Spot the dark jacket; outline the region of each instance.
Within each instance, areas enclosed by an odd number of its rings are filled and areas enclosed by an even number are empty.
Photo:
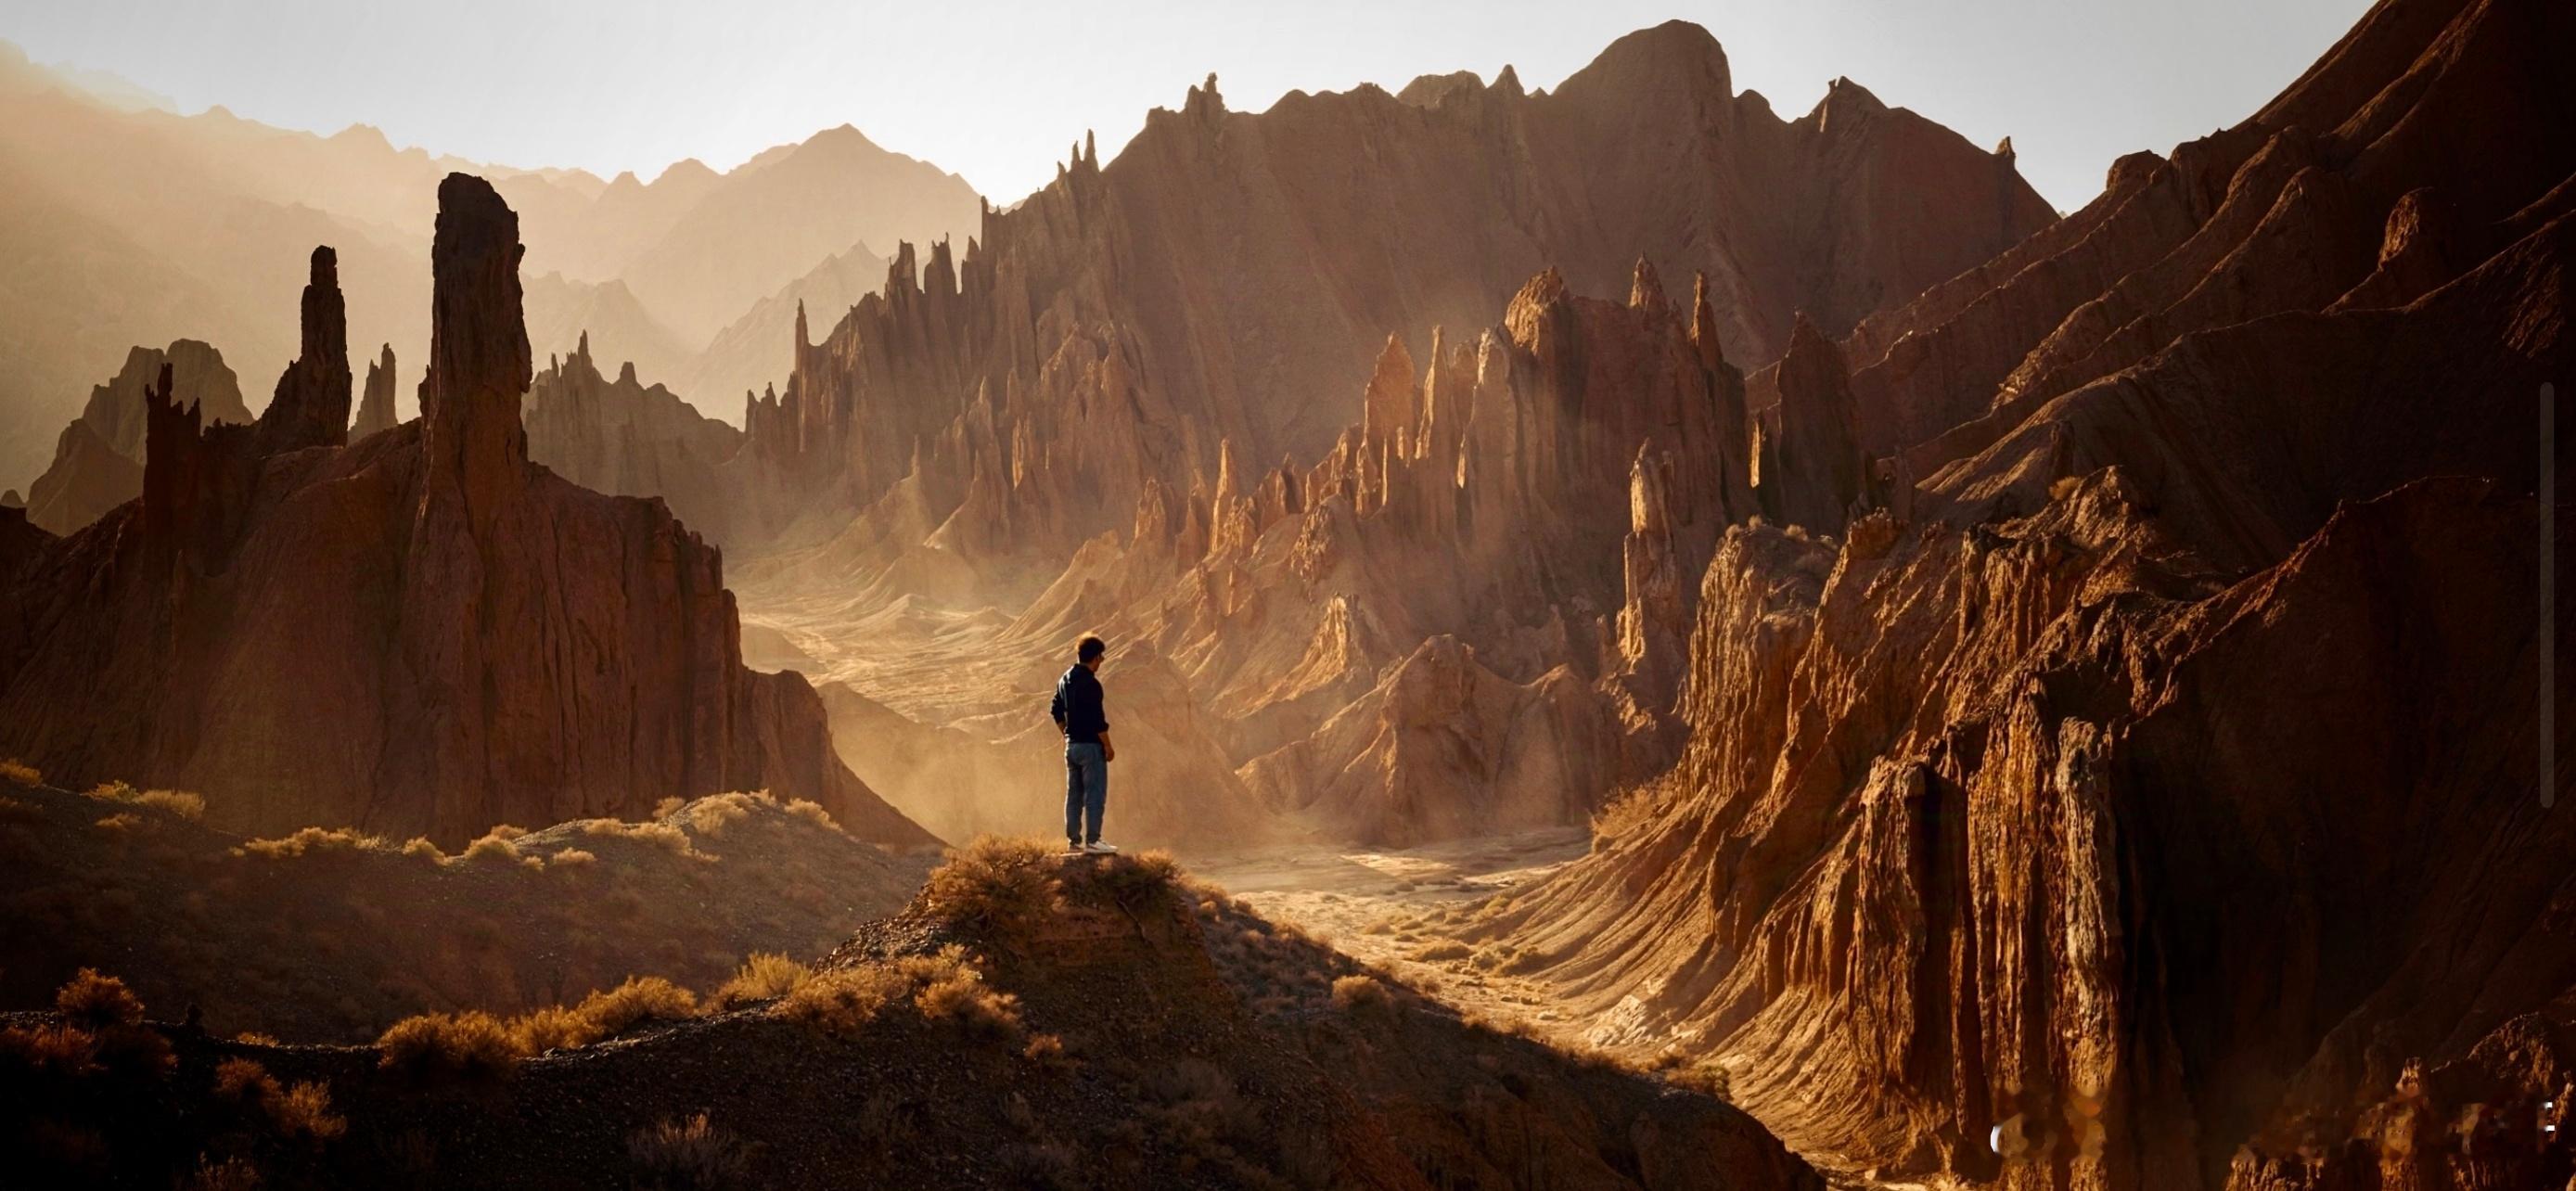
[[[1069,743],[1099,743],[1100,735],[1110,730],[1103,708],[1103,689],[1095,674],[1088,667],[1077,664],[1067,670],[1059,680],[1051,706],[1051,715]]]

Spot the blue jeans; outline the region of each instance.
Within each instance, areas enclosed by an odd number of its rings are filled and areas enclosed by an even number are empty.
[[[1067,773],[1065,815],[1067,840],[1077,845],[1100,841],[1108,773],[1103,747],[1097,743],[1068,743],[1065,750]],[[1088,816],[1088,830],[1083,829],[1086,812]]]

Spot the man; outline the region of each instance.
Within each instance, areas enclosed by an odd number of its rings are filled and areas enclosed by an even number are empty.
[[[1105,802],[1108,763],[1115,757],[1103,708],[1103,690],[1095,674],[1105,656],[1105,643],[1097,636],[1086,636],[1077,645],[1077,662],[1058,679],[1050,714],[1066,740],[1067,782],[1065,812],[1069,850],[1092,854],[1115,854],[1118,849],[1100,839]]]

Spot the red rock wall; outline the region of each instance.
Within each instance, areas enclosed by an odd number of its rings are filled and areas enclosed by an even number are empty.
[[[258,427],[200,427],[198,413],[152,395],[144,500],[48,548],[0,598],[0,750],[25,757],[64,782],[123,780],[203,791],[215,820],[248,831],[335,823],[456,844],[499,822],[530,826],[590,815],[641,815],[663,797],[760,787],[821,802],[855,831],[889,844],[928,842],[834,759],[820,702],[798,677],[745,671],[719,555],[654,501],[599,496],[528,462],[517,404],[531,378],[518,309],[516,218],[482,181],[456,174],[443,185],[435,257],[436,331],[422,418],[345,447],[296,443],[311,406],[276,404]],[[308,327],[308,356],[288,371],[335,376],[339,406],[309,419],[317,426],[347,422],[346,370],[325,368],[337,347]]]

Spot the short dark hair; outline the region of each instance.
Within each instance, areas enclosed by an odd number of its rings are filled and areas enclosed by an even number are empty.
[[[1077,647],[1077,661],[1088,662],[1094,660],[1105,654],[1106,648],[1105,642],[1097,636],[1087,636],[1082,638]]]

